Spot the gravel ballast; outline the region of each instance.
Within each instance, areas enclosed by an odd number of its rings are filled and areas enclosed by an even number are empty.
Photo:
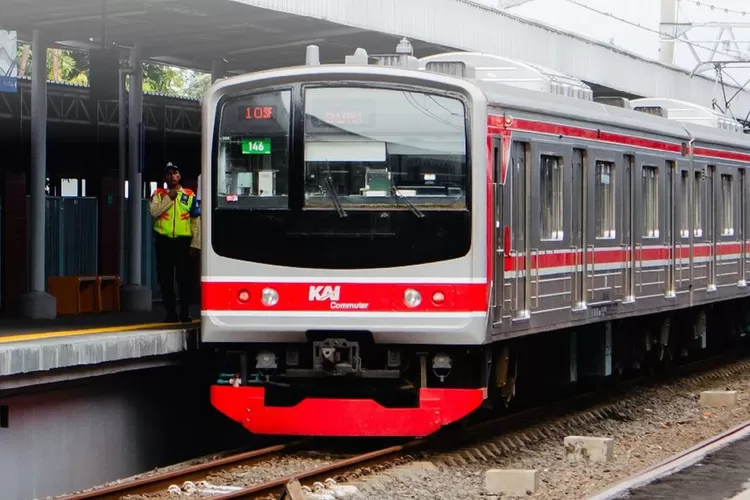
[[[655,387],[636,389],[623,396],[621,402],[567,416],[517,432],[511,432],[447,454],[421,453],[411,458],[406,465],[388,468],[365,469],[348,474],[359,489],[363,500],[378,499],[495,500],[518,497],[488,493],[485,489],[485,472],[490,469],[534,469],[540,471],[537,493],[521,496],[525,498],[557,500],[582,499],[667,458],[747,420],[750,414],[750,362],[741,362],[703,376],[694,376]],[[208,482],[217,485],[247,487],[330,464],[345,457],[324,453],[304,452],[267,460],[252,466],[237,467],[208,476]],[[567,434],[614,438],[614,451],[611,462],[600,464],[577,464],[566,461],[563,439]],[[700,393],[706,390],[737,390],[737,404],[731,408],[700,408]],[[128,500],[163,500],[183,497],[164,492],[124,497]],[[189,498],[206,498],[194,494]]]
[[[455,456],[470,458],[468,454],[454,454],[419,458],[429,463],[417,463],[413,468],[401,467],[393,473],[389,471],[370,478],[363,478],[357,482],[364,499],[433,499],[437,500],[529,498],[551,500],[578,500],[594,494],[610,485],[748,420],[750,416],[750,371],[744,371],[726,379],[687,379],[656,388],[642,389],[639,395],[628,397],[628,401],[618,410],[619,416],[567,427],[567,434],[573,434],[615,438],[613,461],[602,464],[574,464],[566,461],[562,439],[541,439],[535,444],[510,451],[498,459],[477,460],[478,463],[456,464]],[[505,469],[535,469],[539,471],[539,487],[535,493],[517,497],[487,493],[484,486],[485,471],[498,468]],[[738,390],[738,400],[735,407],[704,409],[699,406],[699,394],[705,390]]]

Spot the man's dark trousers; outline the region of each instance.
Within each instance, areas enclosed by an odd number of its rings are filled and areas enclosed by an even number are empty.
[[[175,270],[179,289],[181,317],[189,315],[189,306],[192,299],[192,277],[193,269],[191,263],[190,253],[191,237],[184,237],[170,238],[154,232],[155,244],[155,253],[158,277],[164,305],[168,315],[173,316],[176,312],[176,299],[174,287],[175,277]]]

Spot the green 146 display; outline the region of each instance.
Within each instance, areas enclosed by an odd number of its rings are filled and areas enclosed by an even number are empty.
[[[242,154],[255,155],[267,155],[271,154],[271,138],[246,138],[242,140]]]

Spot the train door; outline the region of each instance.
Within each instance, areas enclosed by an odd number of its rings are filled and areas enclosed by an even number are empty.
[[[670,297],[675,296],[675,282],[676,250],[675,227],[675,175],[676,165],[675,161],[669,160],[666,161],[665,178],[665,185],[664,189],[665,195],[665,223],[664,238],[668,249],[667,260],[665,267],[665,285],[664,290],[665,296]]]
[[[530,317],[529,305],[530,301],[530,295],[531,263],[529,247],[531,186],[529,173],[530,167],[530,147],[528,143],[514,141],[511,147],[511,186],[512,192],[510,206],[512,226],[511,237],[511,265],[513,272],[511,299],[511,309],[514,319],[521,319]]]
[[[691,199],[693,190],[690,162],[679,162],[679,174],[676,178],[674,206],[679,208],[674,216],[675,220],[674,248],[675,256],[674,279],[674,288],[676,294],[689,291],[691,280],[690,270],[692,265],[691,238],[691,221],[695,200]]]
[[[741,247],[740,251],[741,257],[741,261],[740,284],[747,285],[748,281],[748,264],[747,260],[748,256],[747,223],[748,223],[747,214],[748,207],[746,206],[747,192],[746,169],[739,169],[739,179],[740,183],[739,190],[739,213],[740,221],[739,223],[740,233],[738,238],[741,243]]]
[[[739,246],[740,238],[739,220],[737,216],[738,188],[740,184],[740,177],[738,169],[720,164],[714,171],[714,198],[716,205],[714,212],[714,281],[716,287],[736,285],[742,277],[739,264],[740,258]]]
[[[623,237],[623,248],[625,256],[625,261],[623,264],[623,271],[624,275],[623,286],[623,302],[631,302],[635,300],[634,270],[635,266],[635,196],[634,198],[635,189],[634,185],[635,179],[635,158],[631,155],[624,155],[622,180],[623,178],[623,210],[622,215]]]
[[[617,245],[616,202],[616,152],[604,150],[591,150],[589,162],[590,170],[588,174],[591,195],[586,202],[588,215],[586,251],[586,279],[590,304],[600,304],[615,301],[617,285],[621,286],[621,271],[611,269],[621,258],[621,248]]]
[[[710,283],[709,274],[711,253],[709,247],[709,229],[707,204],[708,200],[708,174],[706,165],[694,162],[694,167],[692,173],[691,208],[691,220],[692,242],[690,262],[690,282],[693,291],[706,289]]]
[[[708,165],[706,171],[706,227],[709,259],[708,262],[707,291],[716,291],[716,265],[717,261],[716,256],[717,249],[716,218],[716,204],[715,185],[716,167],[713,165]]]
[[[500,138],[494,137],[492,143],[493,177],[494,175],[493,192],[494,201],[493,220],[494,236],[493,255],[490,257],[494,259],[493,294],[493,309],[492,316],[493,326],[502,324],[504,304],[504,288],[505,284],[504,275],[505,256],[504,227],[505,223],[502,218],[503,206],[503,187],[501,183],[502,177],[502,143]],[[509,140],[508,137],[503,140]]]
[[[586,305],[586,281],[585,277],[586,255],[586,195],[587,191],[586,164],[586,151],[581,149],[573,149],[572,162],[572,218],[571,249],[573,256],[572,294],[573,310],[584,310]]]
[[[636,213],[637,239],[635,244],[636,262],[636,291],[638,296],[652,297],[664,294],[668,279],[666,271],[668,267],[665,262],[669,260],[664,253],[664,246],[668,245],[665,233],[668,228],[666,223],[670,212],[666,208],[667,197],[665,192],[670,191],[665,188],[670,181],[667,165],[663,159],[656,156],[636,154],[638,168],[635,174],[638,184],[636,191]]]

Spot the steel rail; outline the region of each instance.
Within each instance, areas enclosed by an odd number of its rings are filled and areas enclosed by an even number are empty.
[[[402,444],[381,448],[308,470],[212,497],[212,500],[257,499],[286,493],[287,485],[293,482],[308,485],[330,478],[340,478],[348,472],[361,468],[395,461],[412,452],[430,449],[437,451],[463,446],[487,437],[521,430],[556,417],[600,406],[616,404],[623,395],[637,387],[649,387],[690,375],[694,375],[745,359],[733,351],[675,367],[671,372],[661,375],[646,375],[620,382],[609,390],[595,390],[525,409],[470,425],[454,424],[428,437],[410,440]],[[296,451],[312,440],[306,439],[243,453],[188,467],[61,498],[56,500],[117,500],[126,495],[163,491],[174,483],[204,479],[210,473],[242,465],[254,464],[276,456]]]
[[[205,479],[209,474],[230,468],[245,465],[251,465],[301,448],[308,440],[301,440],[283,444],[275,445],[255,450],[244,452],[175,470],[156,474],[149,476],[63,497],[59,497],[55,500],[119,500],[122,496],[164,491],[172,484]]]
[[[646,375],[622,382],[608,391],[593,391],[527,409],[465,427],[455,425],[428,437],[413,440],[401,445],[391,446],[345,459],[300,473],[290,475],[228,493],[212,497],[212,500],[255,500],[281,494],[282,498],[288,498],[287,485],[295,483],[310,485],[317,481],[322,482],[326,479],[340,477],[347,472],[401,458],[408,453],[433,447],[440,449],[467,444],[488,435],[497,435],[498,431],[505,432],[523,429],[559,414],[575,412],[597,405],[614,404],[623,393],[636,387],[645,387],[718,368],[726,364],[741,360],[736,357],[736,352],[712,357],[675,367],[674,371],[664,376]]]

